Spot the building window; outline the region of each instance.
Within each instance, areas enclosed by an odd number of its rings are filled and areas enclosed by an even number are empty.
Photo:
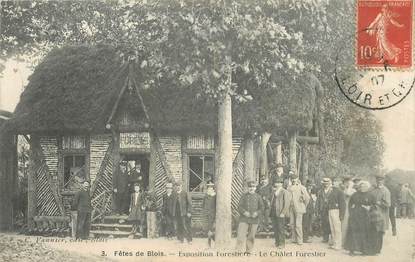
[[[85,155],[81,154],[68,154],[63,157],[64,171],[63,184],[65,189],[74,190],[79,189],[80,184],[86,179],[85,164]]]
[[[210,155],[189,155],[189,192],[206,192],[206,184],[211,181],[212,183],[214,180],[214,157]]]

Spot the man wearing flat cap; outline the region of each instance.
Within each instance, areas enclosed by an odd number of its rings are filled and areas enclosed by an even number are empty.
[[[305,187],[301,183],[298,177],[294,171],[290,171],[292,174],[291,180],[291,184],[288,188],[288,190],[291,194],[291,197],[290,218],[291,234],[293,243],[297,243],[299,245],[303,245],[303,240],[302,219],[305,212],[306,214],[306,208],[310,200],[310,197]]]
[[[357,191],[359,183],[363,180],[362,179],[358,177],[355,177],[352,179],[353,183],[354,186],[352,187]]]
[[[164,230],[166,236],[170,241],[175,234],[175,204],[177,197],[175,193],[174,191],[173,193],[173,184],[169,182],[170,183],[166,183],[166,191],[164,194],[162,198],[162,210]]]
[[[385,177],[380,174],[376,176],[376,184],[374,188],[371,193],[374,197],[376,201],[376,206],[380,211],[382,215],[382,222],[380,226],[376,228],[376,235],[374,239],[373,248],[372,252],[375,254],[380,254],[383,244],[383,239],[384,233],[388,230],[389,226],[389,208],[391,205],[391,199],[390,192],[384,184]]]
[[[259,217],[264,207],[263,201],[260,195],[255,192],[256,188],[256,183],[253,181],[248,181],[248,192],[242,195],[239,203],[238,210],[240,215],[238,228],[237,235],[237,241],[236,248],[240,251],[246,252],[250,252],[253,248],[258,225],[259,221]]]

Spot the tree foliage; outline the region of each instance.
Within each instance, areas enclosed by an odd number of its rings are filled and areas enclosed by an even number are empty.
[[[164,78],[184,87],[190,87],[198,90],[197,95],[218,98],[224,90],[231,92],[236,102],[249,102],[259,92],[267,93],[267,88],[278,89],[297,83],[305,71],[310,71],[318,77],[324,89],[320,96],[320,115],[324,140],[321,147],[310,148],[312,170],[322,169],[329,174],[370,172],[380,167],[383,145],[379,127],[375,123],[373,116],[349,103],[339,91],[332,78],[337,47],[354,34],[355,12],[354,1],[334,0],[330,1],[314,0],[218,1],[214,0],[196,1],[185,0],[179,1],[135,1],[121,0],[99,1],[37,1],[2,1],[0,56],[3,60],[18,56],[35,62],[55,47],[76,44],[109,44],[118,47],[120,58],[135,62],[141,69],[145,88],[156,86]],[[353,56],[349,62],[353,64]]]

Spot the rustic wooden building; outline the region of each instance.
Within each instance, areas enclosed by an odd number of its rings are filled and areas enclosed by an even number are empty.
[[[133,72],[119,60],[119,56],[110,46],[96,47],[78,46],[54,50],[36,68],[7,127],[16,134],[25,134],[31,146],[31,170],[29,178],[29,224],[37,217],[68,217],[72,197],[77,188],[76,178],[90,179],[94,211],[92,217],[94,222],[111,212],[113,180],[120,162],[125,160],[128,169],[140,168],[143,185],[154,193],[159,205],[167,181],[182,181],[185,189],[192,193],[194,205],[193,224],[199,228],[203,223],[201,208],[202,191],[201,183],[208,175],[215,179],[216,117],[216,105],[205,99],[197,99],[192,90],[175,86],[173,81],[160,80],[157,88],[145,89],[140,81],[138,69]],[[316,96],[314,88],[303,88],[300,93],[286,84],[278,92],[265,90],[258,93],[261,97],[243,105],[234,105],[233,172],[232,197],[233,214],[237,217],[236,207],[247,176],[256,176],[260,160],[254,155],[262,149],[255,136],[267,131],[272,135],[271,148],[280,160],[286,147],[297,148],[296,139],[301,142],[301,133],[314,132]],[[296,104],[287,103],[286,96],[290,99],[298,99]],[[294,166],[298,163],[298,153],[295,153]]]

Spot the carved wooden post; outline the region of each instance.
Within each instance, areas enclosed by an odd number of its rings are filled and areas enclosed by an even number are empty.
[[[38,158],[37,150],[40,149],[36,148],[39,144],[39,138],[33,135],[32,134],[30,141],[30,157],[29,162],[28,185],[28,197],[27,224],[29,228],[33,228],[35,224],[34,222],[34,218],[36,215],[37,198],[36,193],[36,186],[37,182],[36,171],[36,158]]]
[[[71,234],[72,238],[76,239],[77,227],[77,211],[72,211],[70,212],[71,218]]]
[[[146,213],[147,223],[147,238],[157,238],[157,221],[156,212],[147,211]]]
[[[120,160],[120,140],[119,133],[117,133],[113,131],[112,133],[113,139],[113,160],[112,175],[112,179],[113,185],[116,184],[114,183],[117,175],[118,175],[118,171]],[[112,210],[116,210],[115,201],[116,203],[115,199],[113,199],[112,204]],[[113,198],[114,198],[114,194],[112,193],[111,193]]]

